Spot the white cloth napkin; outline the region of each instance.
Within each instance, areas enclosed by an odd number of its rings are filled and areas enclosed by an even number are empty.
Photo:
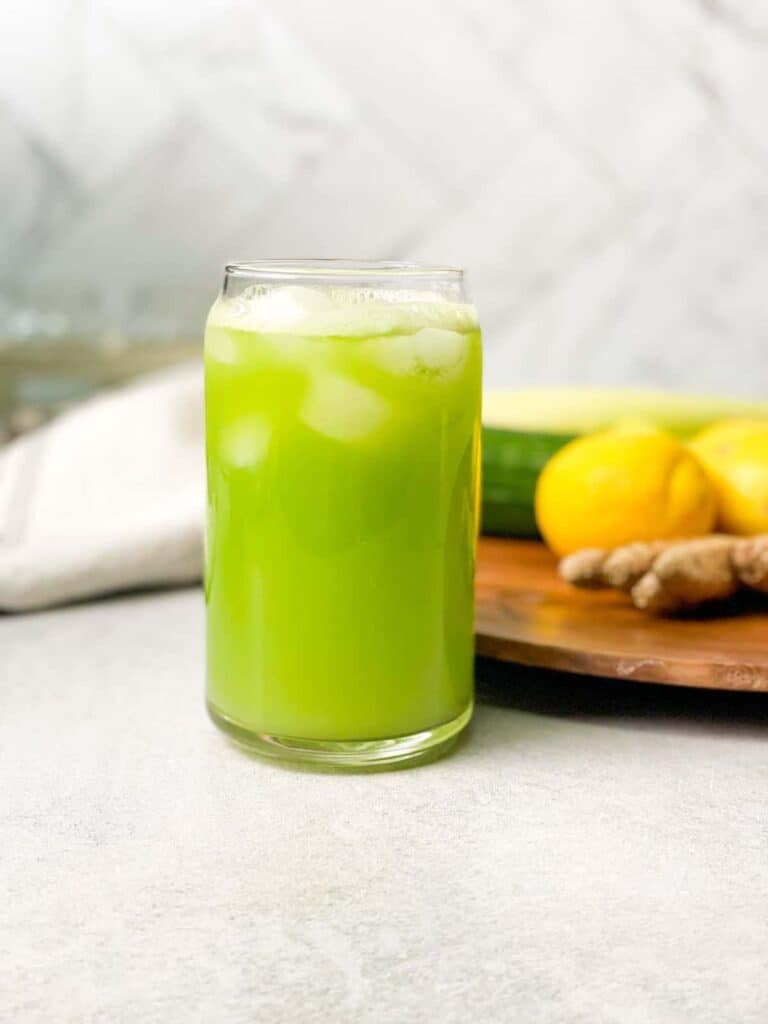
[[[0,448],[0,611],[29,610],[130,588],[191,583],[200,578],[202,567],[204,508],[204,448],[202,367],[188,364],[149,376],[123,389],[90,400],[38,430]]]

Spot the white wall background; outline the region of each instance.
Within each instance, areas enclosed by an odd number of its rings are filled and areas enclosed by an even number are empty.
[[[456,261],[466,264],[487,335],[487,379],[499,384],[550,381],[633,382],[766,395],[768,378],[768,5],[764,0],[383,0],[4,0],[0,9],[0,326],[10,331],[29,306],[53,309],[110,332],[196,331],[229,257],[338,255]]]

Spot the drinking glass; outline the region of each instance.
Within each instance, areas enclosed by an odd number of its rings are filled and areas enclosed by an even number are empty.
[[[265,756],[332,767],[358,769],[429,759],[447,749],[470,719],[473,702],[473,581],[478,520],[481,381],[481,339],[475,310],[466,297],[461,269],[401,263],[315,260],[242,262],[227,266],[222,291],[208,317],[205,340],[208,507],[206,546],[207,704],[214,722],[238,742]]]

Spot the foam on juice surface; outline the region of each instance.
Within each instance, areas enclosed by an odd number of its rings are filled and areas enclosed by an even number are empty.
[[[253,286],[234,298],[222,296],[215,302],[208,319],[208,325],[257,333],[292,334],[317,337],[369,337],[393,334],[410,334],[426,328],[465,332],[477,327],[477,314],[472,304],[453,302],[438,293],[432,293],[352,288],[284,286],[276,287]]]

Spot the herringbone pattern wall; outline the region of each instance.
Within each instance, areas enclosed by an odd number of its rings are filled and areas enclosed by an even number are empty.
[[[165,0],[3,0],[0,20],[0,317],[10,331],[34,308],[112,333],[196,332],[228,257],[339,255],[457,261],[467,265],[486,330],[488,380],[498,384],[549,381],[629,381],[760,395],[768,386],[768,6],[761,0],[339,0]]]

